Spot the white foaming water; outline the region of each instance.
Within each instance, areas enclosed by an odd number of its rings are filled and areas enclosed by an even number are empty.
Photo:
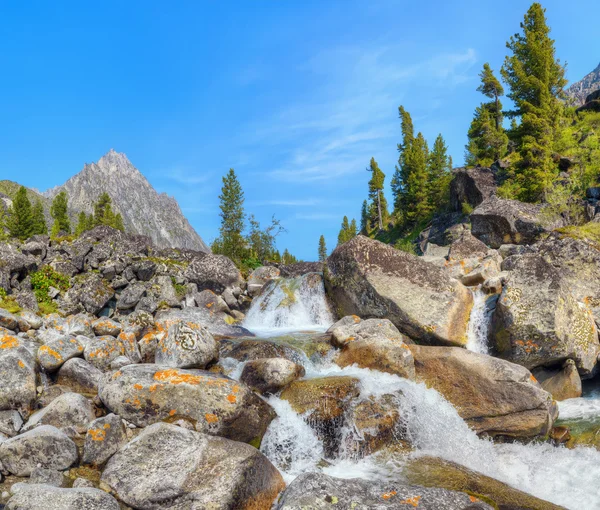
[[[493,299],[488,296],[478,287],[473,293],[473,306],[470,317],[468,328],[467,345],[467,349],[478,353],[489,354],[488,335],[493,309],[490,305],[490,300]]]
[[[294,278],[283,278],[270,281],[259,297],[255,298],[242,325],[262,337],[276,336],[286,332],[307,330],[314,331],[324,331],[335,321],[326,298],[322,277],[316,273],[310,273]]]

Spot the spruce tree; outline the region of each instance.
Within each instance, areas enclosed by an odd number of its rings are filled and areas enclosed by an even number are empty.
[[[94,226],[104,225],[109,226],[114,228],[115,215],[112,209],[112,201],[108,193],[104,192],[100,196],[98,200],[94,206]]]
[[[369,181],[369,196],[372,202],[375,206],[377,223],[377,226],[380,231],[383,230],[384,222],[386,222],[388,217],[387,204],[383,192],[384,187],[385,175],[381,170],[374,158],[371,158],[369,167],[367,171],[371,172],[371,178]]]
[[[7,224],[10,236],[16,238],[23,240],[27,239],[32,235],[33,227],[33,220],[31,203],[27,195],[27,189],[22,185],[17,192],[13,201],[13,203],[9,210],[9,216]]]
[[[429,154],[428,171],[429,204],[432,210],[436,210],[442,206],[447,200],[451,175],[451,164],[450,159],[447,153],[447,147],[441,134],[439,134],[434,143],[431,153]]]
[[[42,202],[38,199],[35,203],[32,210],[32,235],[46,235],[48,232],[44,212],[43,206]]]
[[[403,183],[405,189],[404,196],[406,203],[404,207],[406,219],[411,223],[420,221],[427,217],[431,209],[429,201],[428,168],[429,153],[427,143],[421,132],[419,132],[411,146],[404,154],[405,164],[405,168],[409,170],[406,177],[407,180]]]
[[[55,236],[60,232],[64,232],[68,234],[71,232],[71,228],[67,210],[68,208],[68,201],[66,191],[62,191],[54,197],[50,212],[54,222],[52,229],[53,235]]]
[[[319,239],[318,250],[318,258],[319,262],[325,262],[327,258],[327,251],[325,239],[323,235],[321,235]]]
[[[507,48],[511,51],[511,55],[507,56],[501,70],[503,78],[510,88],[508,96],[514,103],[515,109],[507,113],[511,117],[520,117],[520,125],[513,135],[517,150],[521,158],[514,172],[512,186],[519,199],[531,201],[538,200],[549,187],[558,170],[552,160],[552,145],[554,141],[563,109],[561,99],[566,81],[564,76],[565,68],[555,56],[554,40],[550,37],[550,29],[546,23],[545,10],[537,1],[528,10],[521,25],[522,33],[514,34],[507,43]]]
[[[88,228],[89,222],[88,217],[85,212],[84,213],[83,211],[79,213],[77,227],[76,225],[75,234],[78,236],[82,234],[84,232],[88,230]]]
[[[123,221],[122,217],[120,213],[117,213],[114,217],[113,227],[118,230],[123,231],[125,230]]]
[[[502,105],[500,102],[499,98],[504,95],[504,90],[500,82],[494,74],[489,64],[485,62],[482,72],[480,73],[481,83],[477,90],[494,101],[486,106],[494,118],[494,121],[496,130],[500,130],[502,123]]]
[[[7,225],[7,221],[8,217],[2,200],[0,200],[0,241],[3,241],[7,239],[8,235],[6,231]]]
[[[414,128],[411,116],[401,105],[398,110],[401,121],[402,142],[397,145],[399,153],[398,163],[395,168],[395,172],[391,182],[391,186],[394,199],[394,214],[400,216],[403,211],[407,206],[409,201],[405,184],[411,171],[410,167],[406,159],[414,141]]]
[[[354,238],[358,233],[356,220],[352,219],[350,223],[350,225],[348,233],[348,240],[350,240]]]
[[[350,227],[349,221],[347,216],[344,216],[338,236],[338,245],[340,245],[344,243],[349,240],[348,238]]]
[[[220,244],[222,248],[222,253],[237,261],[241,260],[245,248],[244,246],[245,242],[242,235],[245,225],[245,215],[243,206],[244,202],[244,193],[233,168],[231,168],[226,176],[223,177],[223,184],[220,197],[220,210],[221,208]]]
[[[361,221],[360,225],[361,229],[361,233],[366,234],[368,234],[368,223],[369,219],[368,212],[368,205],[367,200],[364,200],[362,204],[361,211]]]

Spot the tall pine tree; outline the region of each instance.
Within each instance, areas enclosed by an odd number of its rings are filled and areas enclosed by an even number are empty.
[[[47,227],[44,212],[42,201],[38,199],[35,203],[32,210],[32,235],[47,235]]]
[[[548,189],[557,173],[557,169],[552,160],[552,147],[564,107],[561,100],[566,82],[565,69],[555,55],[554,41],[550,36],[550,30],[545,19],[545,9],[536,1],[528,10],[521,25],[522,32],[511,37],[506,45],[512,54],[507,56],[501,70],[504,81],[509,85],[510,91],[508,95],[516,107],[507,115],[520,117],[520,124],[513,136],[520,159],[512,177],[512,188],[520,200],[536,201]]]
[[[404,188],[404,196],[406,203],[404,207],[405,218],[410,223],[418,222],[426,218],[431,210],[429,199],[429,180],[428,167],[429,153],[427,143],[423,135],[419,132],[415,138],[410,148],[404,153],[405,165],[407,171],[406,180],[403,184]]]
[[[68,209],[68,201],[66,191],[62,191],[54,197],[50,212],[54,222],[52,229],[53,236],[57,236],[59,232],[64,232],[68,234],[71,232],[70,222],[67,211]]]
[[[220,236],[217,242],[219,248],[219,252],[237,261],[242,259],[245,249],[245,241],[242,234],[245,227],[244,198],[244,193],[233,168],[231,168],[227,174],[222,178],[223,183],[220,198],[221,219]]]
[[[327,251],[325,239],[323,235],[321,235],[319,239],[318,250],[318,258],[319,262],[325,262],[327,258]]]
[[[408,204],[407,190],[405,184],[408,180],[410,169],[406,159],[414,141],[414,128],[411,116],[401,105],[398,109],[401,122],[402,142],[396,145],[399,153],[398,163],[395,168],[395,172],[391,182],[391,186],[394,199],[394,214],[400,217]]]
[[[437,210],[449,199],[449,186],[451,178],[451,161],[447,153],[447,147],[441,134],[439,134],[435,141],[430,154],[429,153],[428,170],[429,203],[431,210]]]
[[[389,213],[387,207],[387,202],[384,196],[383,189],[384,191],[385,174],[382,172],[374,158],[371,158],[369,167],[367,171],[371,172],[371,178],[368,183],[369,187],[369,198],[371,199],[373,210],[376,216],[377,227],[379,230],[383,230],[384,225],[387,221]]]
[[[369,227],[369,223],[368,204],[367,200],[364,200],[362,204],[361,211],[361,218],[360,229],[361,233],[366,234],[368,234]]]
[[[338,245],[340,245],[344,243],[349,240],[348,237],[350,226],[349,221],[347,216],[344,216],[343,219],[340,230],[338,234]]]
[[[21,186],[14,197],[12,205],[9,210],[9,217],[7,223],[9,234],[12,237],[24,240],[31,236],[33,231],[33,220],[31,203],[27,195],[27,191],[25,187]]]

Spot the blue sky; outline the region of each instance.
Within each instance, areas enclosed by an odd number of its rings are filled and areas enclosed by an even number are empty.
[[[4,2],[0,7],[0,98],[0,176],[43,190],[61,183],[112,148],[125,153],[158,190],[174,195],[194,227],[208,243],[218,234],[218,197],[222,176],[233,166],[245,190],[247,210],[266,223],[274,213],[289,231],[277,243],[305,260],[316,259],[318,237],[324,233],[329,248],[333,249],[343,214],[358,218],[367,189],[369,158],[375,157],[390,180],[396,160],[400,129],[396,108],[401,104],[412,114],[415,126],[431,143],[440,131],[447,141],[456,166],[462,163],[468,125],[481,96],[476,92],[479,70],[486,60],[498,71],[505,56],[505,41],[517,30],[530,1],[441,1],[413,2],[384,0],[266,1],[244,2],[141,2]],[[600,62],[595,0],[568,1],[544,1],[560,59],[568,62],[568,79],[576,82]]]

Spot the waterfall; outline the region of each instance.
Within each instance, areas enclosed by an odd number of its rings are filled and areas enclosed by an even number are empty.
[[[324,331],[335,321],[326,297],[322,276],[317,273],[309,273],[295,278],[282,278],[270,281],[253,302],[243,324],[246,328],[257,334],[264,336],[271,336],[286,331],[300,331],[304,330],[317,331]]]
[[[478,287],[473,293],[473,305],[468,326],[467,339],[467,343],[466,347],[471,351],[484,354],[489,354],[488,336],[491,318],[497,296],[488,296]]]

